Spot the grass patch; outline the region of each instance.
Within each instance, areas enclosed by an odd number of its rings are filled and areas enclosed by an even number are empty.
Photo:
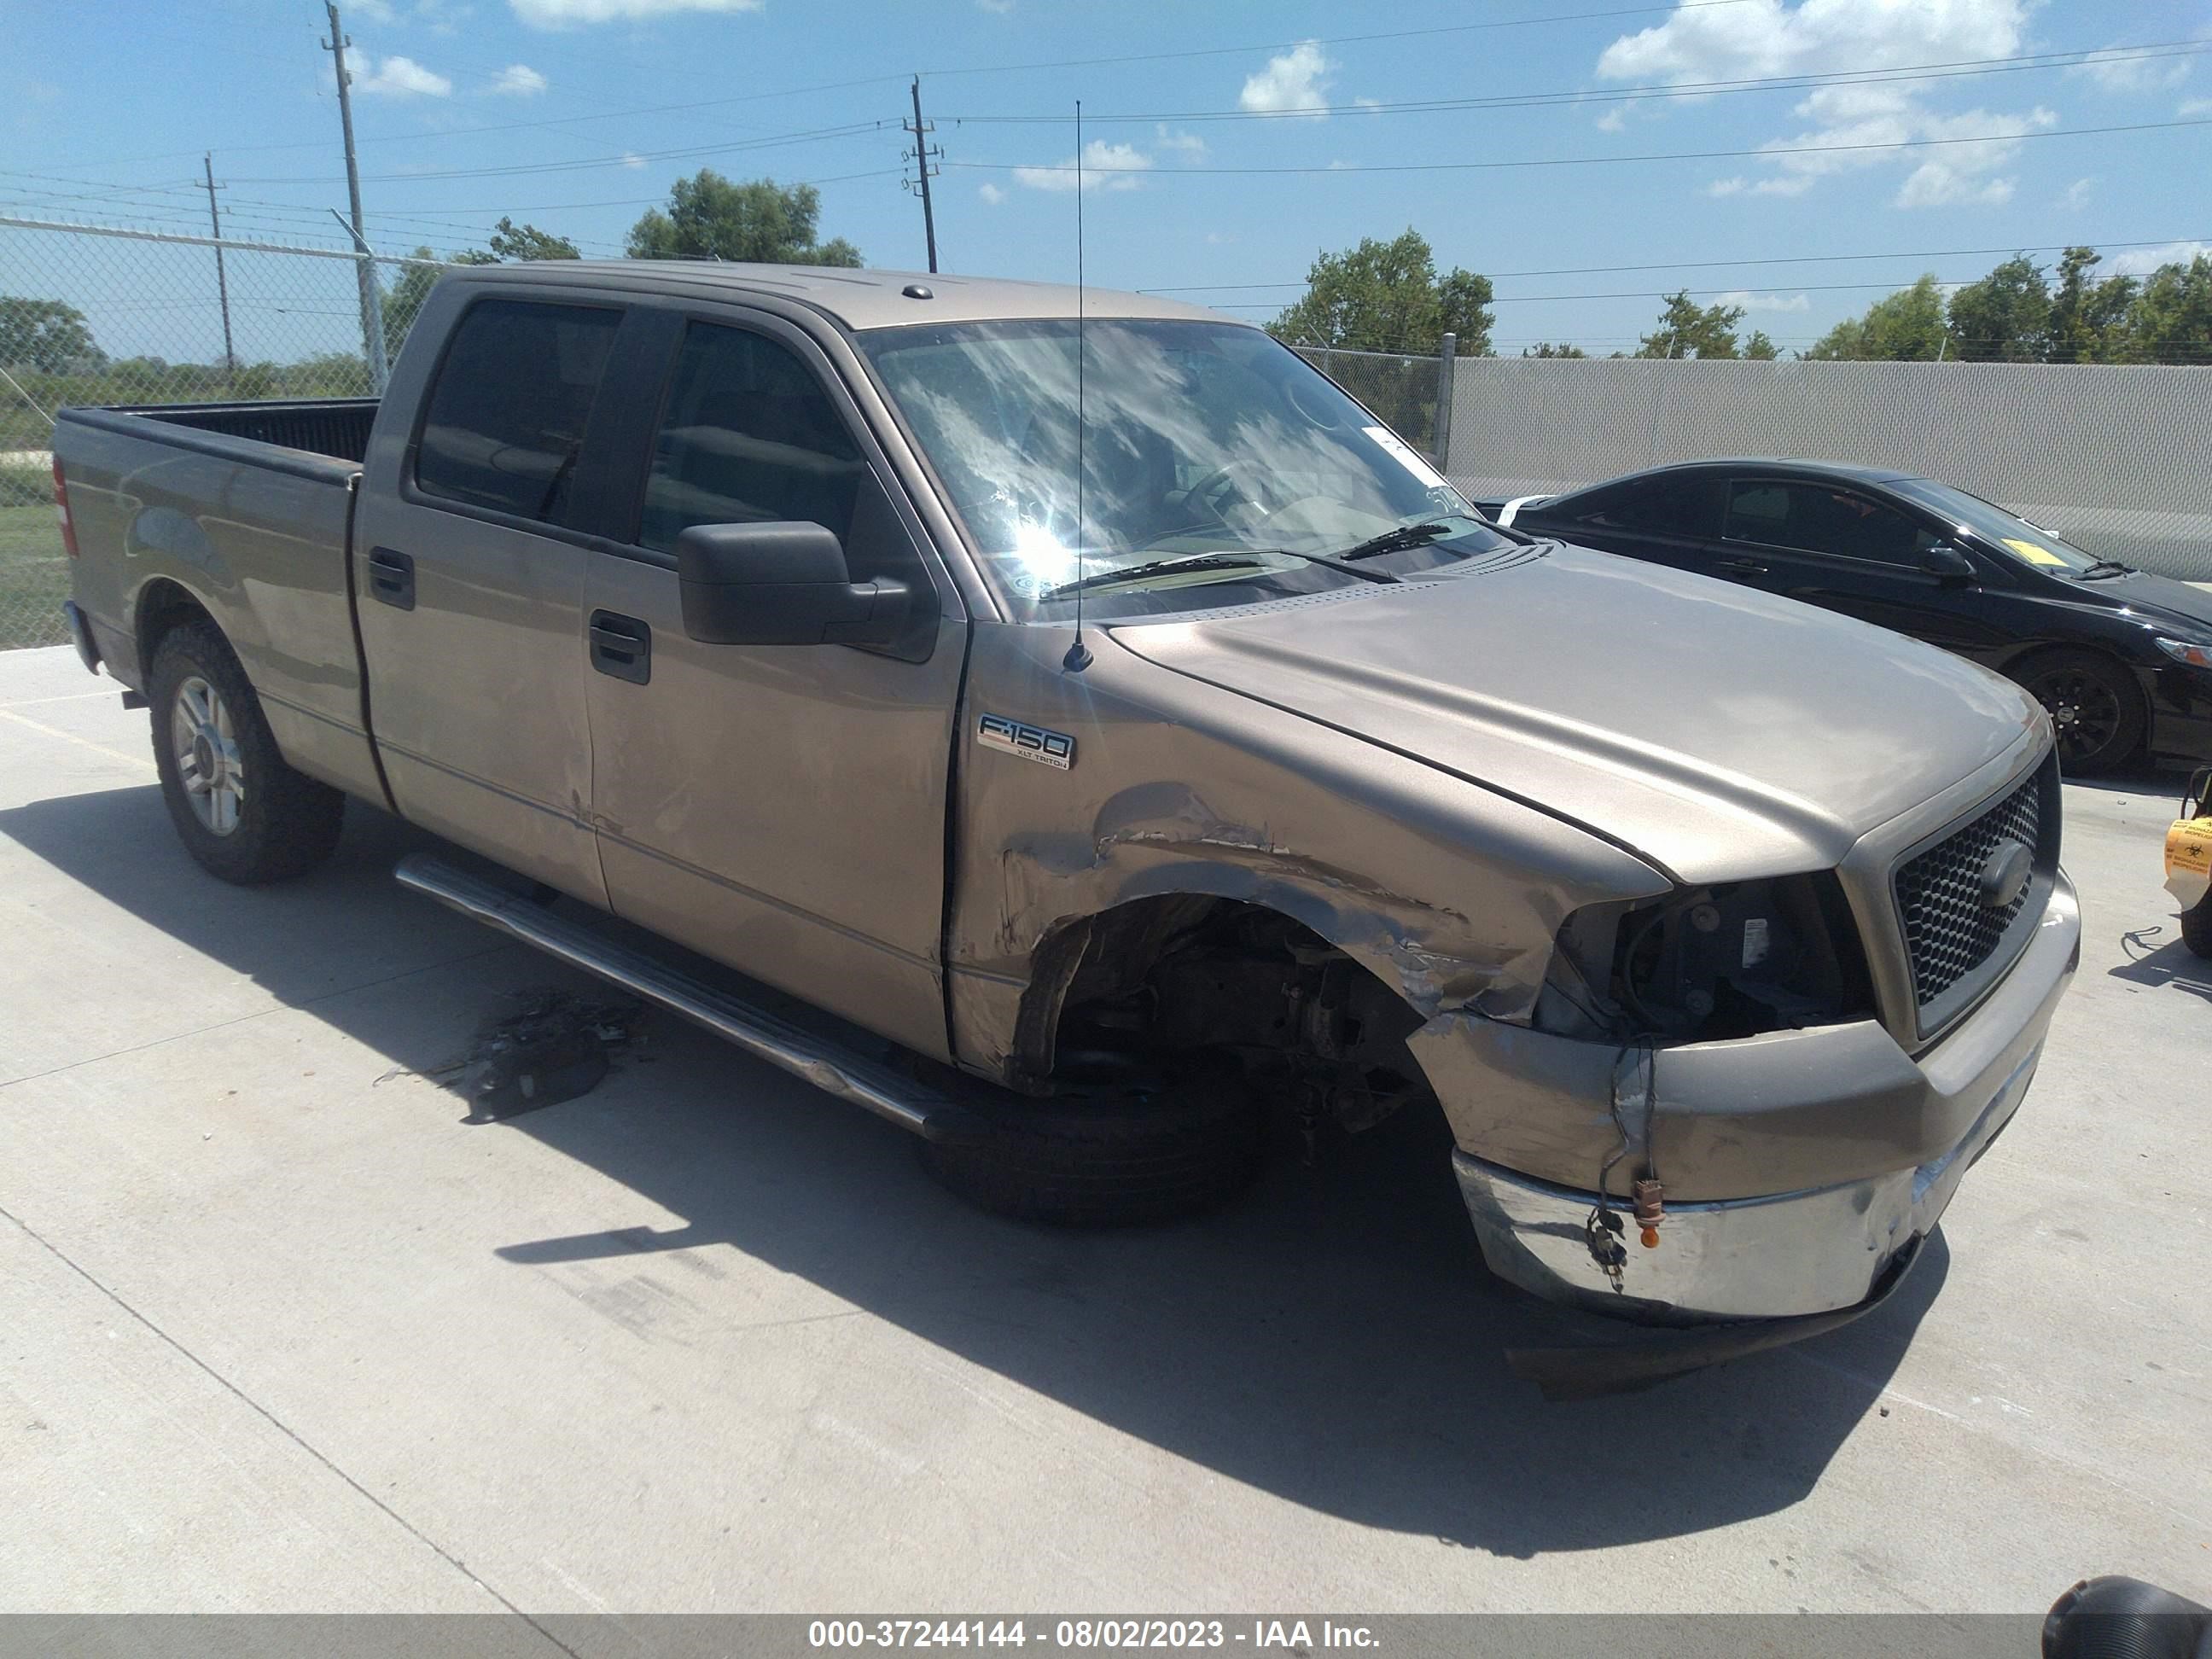
[[[52,505],[0,505],[0,650],[66,643],[70,636],[59,606],[70,592],[69,568]]]

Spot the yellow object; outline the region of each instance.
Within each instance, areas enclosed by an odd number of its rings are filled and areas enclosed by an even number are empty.
[[[2165,843],[2166,889],[2185,909],[2191,908],[2203,900],[2212,885],[2212,815],[2174,821],[2169,829]]]
[[[2024,539],[2006,538],[2003,544],[2027,562],[2040,565],[2064,568],[2066,561],[2049,550],[2035,543]]]

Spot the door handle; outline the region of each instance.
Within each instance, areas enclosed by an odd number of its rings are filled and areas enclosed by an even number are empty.
[[[1717,560],[1717,568],[1734,574],[1743,575],[1759,575],[1767,574],[1769,567],[1758,560],[1737,556],[1729,556]]]
[[[379,546],[371,550],[368,557],[372,596],[380,602],[407,611],[416,607],[415,564],[411,556]]]
[[[649,627],[641,619],[599,609],[589,615],[588,640],[591,664],[599,672],[640,684],[649,683],[651,670],[651,635]]]

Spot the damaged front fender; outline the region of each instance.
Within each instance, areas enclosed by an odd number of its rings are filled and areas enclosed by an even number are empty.
[[[1536,1002],[1562,920],[1582,905],[1665,893],[1668,878],[1621,849],[1552,815],[1386,747],[1167,670],[1113,646],[1108,634],[1086,672],[1067,672],[1056,630],[985,625],[975,630],[959,762],[961,831],[948,954],[954,1051],[968,1068],[1008,1081],[1035,1083],[1041,1032],[1048,1032],[1091,920],[1140,900],[1192,895],[1253,905],[1291,918],[1368,969],[1425,1018],[1463,1009],[1502,1022],[1526,1018]],[[983,714],[1024,721],[1074,739],[1070,767],[1042,767],[971,740]]]

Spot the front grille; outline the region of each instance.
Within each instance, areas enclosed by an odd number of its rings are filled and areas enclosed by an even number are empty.
[[[2046,802],[2053,763],[2050,761],[2008,794],[1903,864],[1893,877],[1894,890],[1923,1027],[1937,1022],[1935,1004],[1954,1005],[1959,999],[1946,995],[2002,967],[2012,952],[1999,957],[2002,946],[2025,945],[2027,909],[2047,891],[2046,874],[2056,864],[2057,801]],[[2015,841],[2034,852],[2034,875],[2008,905],[1993,908],[1983,902],[1979,880],[1985,863],[2003,841]]]

